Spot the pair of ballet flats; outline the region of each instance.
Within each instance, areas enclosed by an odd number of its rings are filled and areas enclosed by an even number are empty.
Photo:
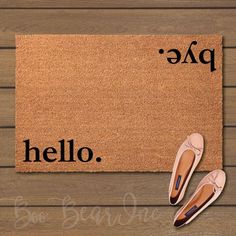
[[[187,138],[180,147],[177,153],[173,169],[169,187],[169,202],[171,205],[175,205],[179,203],[183,198],[187,187],[191,177],[202,157],[204,149],[204,140],[201,134],[198,133],[194,133],[187,137]],[[226,176],[223,170],[218,169],[213,171],[209,173],[201,180],[196,189],[188,201],[179,209],[174,218],[174,226],[179,227],[183,226],[189,223],[218,198],[222,192],[225,185],[226,180]]]

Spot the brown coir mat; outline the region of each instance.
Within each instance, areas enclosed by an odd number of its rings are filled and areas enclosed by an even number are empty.
[[[88,171],[171,171],[177,150],[187,136],[193,132],[200,132],[205,137],[205,152],[198,170],[211,170],[222,167],[222,37],[218,35],[187,35],[183,36],[173,35],[152,36],[140,35],[119,36],[115,35],[100,36],[78,35],[22,35],[16,37],[16,170],[21,172]]]

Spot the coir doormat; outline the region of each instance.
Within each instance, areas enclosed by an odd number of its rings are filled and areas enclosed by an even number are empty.
[[[222,37],[218,35],[155,36],[137,35],[122,36],[114,35],[105,36],[73,35],[22,35],[16,37],[16,170],[21,172],[88,171],[171,171],[178,148],[189,134],[197,131],[205,137],[205,152],[198,170],[209,170],[221,168],[222,162]]]

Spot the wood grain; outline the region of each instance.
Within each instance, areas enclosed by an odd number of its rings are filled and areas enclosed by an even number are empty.
[[[15,86],[15,50],[3,49],[1,49],[0,52],[0,87],[10,87]]]
[[[94,0],[87,1],[83,0],[72,0],[68,1],[64,0],[56,0],[58,1],[50,0],[22,0],[24,1],[16,0],[11,1],[7,0],[2,0],[0,4],[0,8],[109,8],[168,8],[206,8],[211,7],[209,8],[232,7],[236,7],[236,1],[234,0],[221,1],[219,0],[187,0],[183,1],[169,0],[123,0],[116,1],[108,0],[102,0],[98,1]]]
[[[138,236],[149,235],[220,235],[232,236],[236,234],[236,212],[234,207],[220,207],[214,206],[207,209],[203,212],[190,224],[181,228],[177,229],[173,227],[173,218],[177,209],[172,207],[104,207],[100,208],[88,207],[79,207],[63,208],[59,207],[53,208],[43,207],[13,208],[1,208],[0,213],[0,231],[5,236],[15,235],[22,236],[28,236],[35,235],[42,236],[49,235],[54,236],[63,235],[67,235],[71,236],[80,234],[84,236],[99,235],[127,236],[134,235]],[[35,216],[35,221],[32,222],[32,216]]]
[[[223,80],[224,86],[236,86],[236,75],[235,77],[236,71],[236,49],[224,49],[223,52]]]
[[[15,97],[15,90],[13,89],[0,89],[0,105],[1,103],[0,110],[0,126],[14,126],[15,122],[15,103],[14,105]],[[231,87],[233,88],[224,88],[224,125],[232,126],[236,125],[236,102],[235,104],[236,96],[236,88]]]
[[[15,50],[13,49],[1,49],[0,52],[0,87],[11,87],[15,86]],[[225,48],[223,52],[224,54],[223,58],[224,60],[224,69],[223,74],[224,72],[223,78],[224,86],[236,86],[236,75],[235,77],[236,71],[236,49],[234,48]]]
[[[11,166],[15,165],[15,129],[11,128],[0,128],[0,166]]]
[[[236,131],[236,127],[232,128],[232,127],[230,128],[224,128],[224,133],[223,138],[224,136],[224,140],[223,142],[224,146],[223,159],[224,157],[223,164],[226,165],[232,165],[236,166]]]
[[[224,125],[233,126],[235,126],[236,124],[236,92],[236,88],[226,88],[223,90],[224,96]]]
[[[13,128],[0,128],[0,167],[3,166],[9,166],[13,167],[15,164],[15,129]],[[224,142],[223,140],[224,146],[224,152],[223,157],[224,165],[227,166],[236,166],[236,144],[235,146],[236,140],[236,127],[228,127],[230,128],[225,127],[224,130]]]
[[[190,225],[177,230],[172,227],[173,218],[176,208],[163,206],[153,207],[149,204],[167,204],[166,198],[170,175],[166,173],[162,174],[121,174],[103,173],[91,174],[84,173],[54,174],[16,174],[13,168],[0,168],[0,195],[2,207],[0,209],[0,229],[1,235],[76,235],[80,234],[85,235],[167,235],[236,235],[236,224],[235,197],[235,168],[226,168],[228,179],[226,190],[217,203],[226,205],[210,207]],[[138,10],[67,10],[63,9],[47,10],[0,10],[0,47],[15,47],[15,33],[77,33],[100,34],[148,34],[219,33],[225,36],[224,47],[236,47],[235,9],[206,9],[152,10],[148,9]],[[122,226],[117,223],[112,226],[108,226],[107,217],[99,224],[95,223],[93,219],[86,221],[81,220],[71,229],[61,227],[64,219],[62,208],[58,207],[24,207],[20,213],[31,215],[31,223],[21,229],[15,228],[16,218],[16,208],[4,206],[4,204],[14,206],[14,199],[18,196],[23,196],[27,204],[51,205],[56,204],[62,205],[60,200],[47,200],[51,197],[64,198],[68,194],[76,204],[123,204],[123,197],[126,192],[131,192],[135,194],[139,204],[147,204],[149,212],[156,209],[159,214],[158,219],[146,221],[138,216],[127,225]],[[225,8],[236,7],[236,0],[188,0],[184,1],[168,0],[102,0],[98,1],[72,0],[36,0],[1,0],[0,8],[124,8]],[[0,50],[0,86],[6,87],[14,86],[15,50]],[[14,129],[5,129],[0,129],[0,162],[10,166],[14,166]],[[14,90],[0,90],[0,123],[7,125],[14,125]],[[235,128],[224,128],[224,165],[236,165],[236,133]],[[225,56],[224,77],[224,86],[236,86],[235,49],[227,49],[223,51]],[[112,219],[120,215],[123,222],[128,222],[129,218],[123,207],[102,207],[100,212],[109,211]],[[234,104],[236,100],[232,90],[228,95],[232,98],[231,102],[225,101],[226,120],[230,122],[226,125],[231,125],[235,112]],[[197,173],[193,178],[186,199],[204,174]],[[39,216],[41,212],[46,213],[46,221],[32,223],[33,216]],[[137,214],[142,216],[145,207],[137,207]],[[75,207],[76,212],[84,212],[83,208]],[[86,213],[90,213],[94,208],[87,208]]]
[[[135,196],[138,205],[168,205],[168,189],[170,177],[170,173],[31,173],[16,173],[14,168],[3,168],[1,171],[0,186],[1,198],[0,205],[14,205],[13,199],[21,195],[27,201],[29,205],[62,205],[62,201],[66,196],[70,196],[74,200],[76,205],[122,205],[125,197],[127,193],[131,193]],[[215,204],[236,205],[236,200],[235,196],[236,192],[236,167],[227,167],[225,170],[227,174],[227,184],[222,195]],[[185,199],[188,199],[195,189],[200,180],[207,174],[199,171],[193,175],[190,186],[188,188]],[[133,204],[133,197],[126,200],[128,204]]]
[[[192,9],[184,10],[168,9],[162,10],[158,9],[138,10],[135,9],[131,11],[125,9],[109,10],[99,10],[63,9],[31,10],[16,10],[2,9],[0,12],[0,46],[15,46],[15,34],[43,34],[47,33],[54,34],[138,34],[214,34],[216,33],[224,35],[224,46],[236,46],[236,28],[231,26],[236,25],[236,11],[233,9]]]
[[[0,126],[10,126],[15,123],[15,90],[13,89],[0,89]]]

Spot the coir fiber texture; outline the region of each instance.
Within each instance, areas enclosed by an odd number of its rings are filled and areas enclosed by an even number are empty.
[[[111,35],[22,35],[16,37],[16,170],[21,172],[88,171],[150,171],[154,172],[163,171],[171,171],[178,148],[190,133],[199,132],[205,137],[205,151],[198,170],[211,170],[222,167],[222,37],[218,35],[189,35],[183,36],[171,35],[129,35],[125,36]],[[171,58],[172,62],[176,62],[176,51],[167,52],[172,49],[177,49],[180,53],[180,62],[173,64],[166,59]],[[208,62],[211,58],[214,51],[214,69]],[[27,160],[27,141],[30,147],[38,148],[29,150]],[[198,42],[191,45],[192,55],[188,49],[193,41]],[[202,52],[205,48],[210,50]]]

